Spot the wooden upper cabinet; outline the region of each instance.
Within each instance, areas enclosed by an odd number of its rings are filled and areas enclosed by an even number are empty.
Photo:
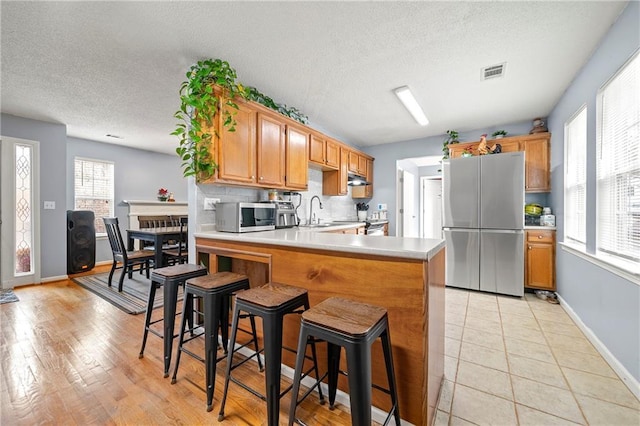
[[[550,165],[549,144],[550,140],[548,134],[544,134],[547,135],[540,138],[523,140],[521,143],[521,149],[525,151],[525,188],[526,192],[550,192]]]
[[[286,130],[286,176],[285,187],[293,189],[301,189],[306,190],[308,186],[308,149],[310,136],[309,132],[300,127],[291,125],[287,125]]]
[[[320,167],[323,170],[337,170],[339,167],[339,145],[338,143],[319,134],[311,132],[310,136],[309,151],[309,162]]]
[[[325,163],[328,168],[338,169],[340,165],[340,144],[330,139],[325,140],[325,147],[326,145],[325,151],[326,155],[325,159]]]
[[[255,172],[256,164],[256,112],[248,103],[238,102],[238,110],[234,117],[236,121],[235,131],[231,132],[225,127],[220,125],[221,114],[216,115],[219,138],[213,137],[216,143],[212,144],[216,151],[213,155],[219,166],[217,173],[217,180],[248,184],[254,184],[256,180]]]
[[[373,183],[374,179],[373,174],[373,160],[367,157],[363,157],[366,161],[366,173],[364,174],[369,185],[360,186],[356,186],[352,187],[352,198],[373,198]]]
[[[525,151],[525,192],[550,192],[550,143],[551,133],[540,133],[538,134],[517,136],[494,140],[488,140],[487,142],[490,147],[495,143],[500,143],[503,152]],[[478,155],[477,147],[480,142],[471,142],[449,145],[450,158],[458,158],[462,156],[463,151],[467,148],[471,148],[473,155]]]
[[[275,187],[283,187],[285,184],[285,126],[282,120],[269,114],[259,112],[257,115],[257,183],[262,186]]]
[[[360,157],[358,153],[354,151],[348,151],[348,171],[354,173],[358,173],[359,161],[359,157]]]
[[[343,147],[339,147],[340,157],[339,164],[340,166],[338,170],[323,171],[323,195],[345,195],[348,193],[347,182],[347,177],[349,157],[349,150]]]

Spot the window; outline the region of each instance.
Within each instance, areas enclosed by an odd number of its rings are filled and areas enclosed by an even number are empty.
[[[586,240],[586,165],[587,111],[586,107],[582,107],[565,125],[565,168],[564,191],[564,231],[565,240],[585,244]]]
[[[600,91],[598,95],[597,153],[597,254],[608,254],[617,258],[640,262],[640,61],[637,53]]]
[[[96,234],[106,234],[102,217],[114,217],[114,164],[110,162],[79,158],[76,157],[74,161],[74,208],[77,210],[90,210],[94,212],[95,216],[95,224]]]

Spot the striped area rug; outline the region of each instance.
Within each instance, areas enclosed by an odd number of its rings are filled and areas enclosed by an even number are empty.
[[[112,282],[112,286],[108,288],[108,272],[72,278],[74,282],[99,296],[110,303],[127,313],[135,315],[146,312],[146,307],[151,283],[144,274],[140,274],[137,271],[133,273],[132,280],[125,276],[122,292],[118,292],[117,288],[121,270],[116,270]],[[158,288],[156,291],[154,309],[163,306],[163,295],[162,288]],[[178,300],[182,300],[182,292],[180,291]]]
[[[19,301],[18,297],[17,297],[12,289],[4,289],[0,291],[0,304],[15,302]]]

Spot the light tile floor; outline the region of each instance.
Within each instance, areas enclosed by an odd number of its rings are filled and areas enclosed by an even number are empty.
[[[618,377],[561,307],[539,299],[533,294],[525,294],[524,299],[448,288],[446,292],[445,336],[445,377],[435,420],[435,425],[621,425],[640,425],[640,402]]]

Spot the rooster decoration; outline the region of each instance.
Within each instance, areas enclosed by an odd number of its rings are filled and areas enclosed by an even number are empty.
[[[501,145],[497,143],[490,147],[488,145],[486,139],[487,134],[482,134],[478,148],[479,155],[496,154],[501,152]]]

